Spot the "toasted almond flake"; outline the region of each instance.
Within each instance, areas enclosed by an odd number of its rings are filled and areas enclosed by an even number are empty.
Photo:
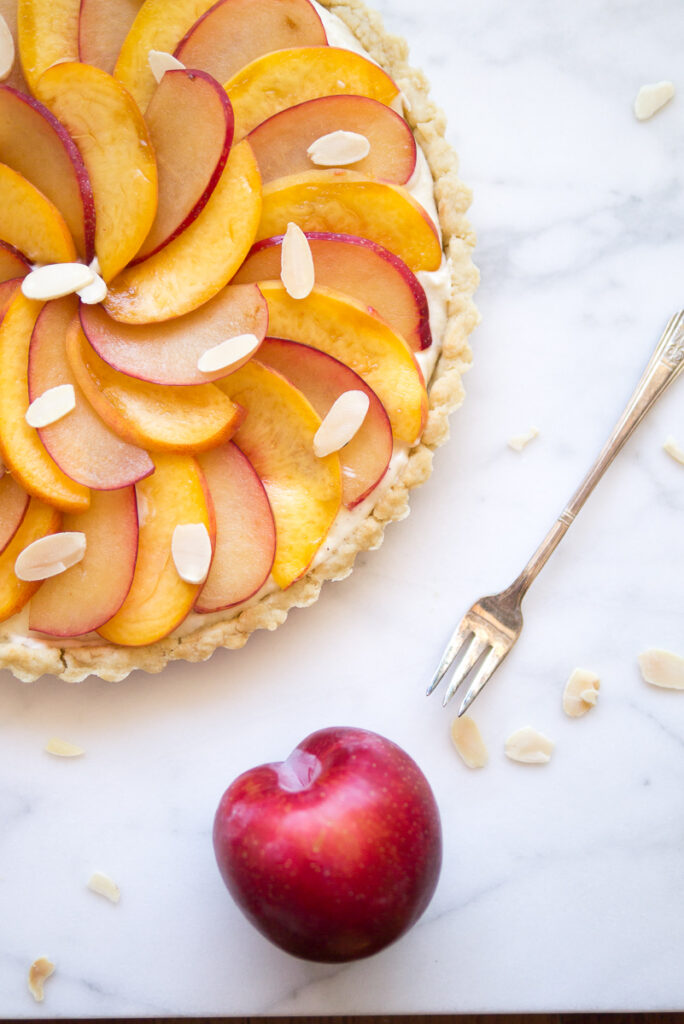
[[[205,581],[211,564],[212,554],[212,545],[206,526],[202,523],[180,524],[175,527],[172,539],[172,556],[179,575],[183,580],[191,584],[199,584]]]
[[[353,438],[364,422],[369,406],[369,397],[364,391],[352,390],[340,395],[333,404],[324,418],[313,439],[313,446],[314,454],[318,457],[324,457],[339,450]]]
[[[314,263],[308,240],[300,227],[293,222],[289,222],[281,246],[281,280],[288,294],[295,299],[304,299],[309,295],[314,286],[315,280]]]
[[[59,298],[76,292],[90,284],[95,279],[95,275],[89,267],[79,263],[55,263],[35,268],[22,280],[22,292],[29,299],[45,301]]]
[[[530,727],[526,726],[512,733],[505,742],[505,755],[516,762],[530,764],[541,764],[549,761],[555,745],[549,738]]]
[[[465,764],[472,769],[482,768],[488,763],[489,755],[477,725],[474,720],[466,715],[454,719],[451,726],[451,737],[455,747]]]
[[[645,120],[650,118],[675,96],[675,88],[673,82],[665,80],[655,83],[647,84],[641,87],[634,102],[634,112],[637,120]]]
[[[26,422],[33,428],[41,428],[58,421],[75,408],[75,393],[73,385],[69,384],[55,386],[45,391],[30,404],[25,415]]]
[[[668,454],[676,461],[684,465],[684,450],[672,435],[669,435],[663,443],[663,449]]]
[[[8,78],[13,68],[15,57],[15,49],[13,37],[5,18],[0,13],[0,82]]]
[[[25,581],[35,581],[49,578],[63,572],[83,559],[86,548],[86,538],[83,532],[72,531],[53,534],[40,538],[27,546],[19,555],[15,562],[15,573],[18,578]]]
[[[65,758],[73,758],[81,756],[85,753],[84,749],[74,744],[56,737],[53,737],[49,739],[44,748],[46,752],[52,755]]]
[[[508,444],[510,448],[518,452],[522,451],[532,440],[538,436],[539,432],[537,428],[533,427],[526,432],[518,435],[515,435],[508,440]]]
[[[317,138],[307,149],[307,154],[314,165],[326,167],[345,166],[359,161],[367,156],[370,151],[370,143],[366,136],[356,132],[337,130]]]
[[[600,685],[600,679],[593,671],[577,668],[571,674],[564,688],[562,702],[565,713],[571,717],[579,717],[585,714],[597,702]]]
[[[680,690],[684,690],[684,657],[670,651],[662,649],[650,649],[638,655],[638,663],[643,677],[646,682],[659,687]]]
[[[160,83],[166,71],[180,69],[185,69],[185,65],[168,52],[151,49],[148,54],[148,61],[150,69],[157,82]]]
[[[83,303],[90,305],[94,305],[104,301],[107,295],[108,289],[106,284],[102,277],[96,272],[93,281],[83,288],[78,290],[77,294]]]
[[[243,361],[254,353],[260,345],[260,340],[253,334],[248,333],[229,338],[204,352],[197,361],[197,368],[204,373],[213,373],[224,369],[228,370],[234,365]]]
[[[36,959],[30,966],[28,978],[28,986],[29,990],[36,1002],[42,1002],[44,998],[44,983],[47,978],[51,976],[55,969],[55,965],[50,960],[43,956]]]
[[[113,880],[103,872],[95,871],[91,875],[87,883],[87,888],[96,893],[104,897],[114,904],[120,902],[120,892],[119,888]]]

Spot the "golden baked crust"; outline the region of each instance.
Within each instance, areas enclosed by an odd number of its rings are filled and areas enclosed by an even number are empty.
[[[226,614],[220,620],[202,624],[184,636],[169,637],[142,648],[120,647],[103,641],[47,645],[33,640],[15,641],[0,631],[0,667],[9,668],[20,680],[31,681],[48,672],[70,682],[79,682],[91,673],[107,681],[120,681],[136,668],[152,673],[160,671],[171,660],[181,659],[191,662],[206,661],[217,647],[240,649],[254,629],[277,629],[292,607],[305,607],[315,601],[325,580],[341,579],[350,573],[357,553],[380,546],[386,524],[407,515],[409,490],[425,481],[431,474],[433,451],[447,439],[449,431],[448,416],[463,400],[462,375],[472,360],[467,338],[479,319],[472,299],[479,279],[471,258],[475,237],[466,217],[471,197],[469,189],[459,180],[457,156],[444,138],[446,118],[429,97],[429,85],[423,73],[409,66],[407,43],[385,32],[380,16],[369,10],[361,0],[319,0],[349,27],[368,53],[393,77],[407,101],[407,118],[426,157],[435,182],[435,196],[451,280],[447,325],[439,358],[429,384],[429,413],[422,439],[410,452],[406,463],[390,487],[381,494],[374,507],[333,552],[286,591],[275,591]]]

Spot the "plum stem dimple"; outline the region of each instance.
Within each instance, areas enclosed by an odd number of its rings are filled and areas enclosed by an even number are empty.
[[[296,747],[286,760],[275,766],[280,788],[291,793],[303,791],[309,788],[315,781],[321,773],[322,767],[320,760],[314,755],[306,752]]]

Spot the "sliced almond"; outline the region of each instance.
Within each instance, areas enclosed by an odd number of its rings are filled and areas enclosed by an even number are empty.
[[[83,288],[78,290],[77,294],[83,303],[89,305],[95,305],[103,302],[107,295],[108,289],[106,284],[102,277],[96,272],[94,272],[94,280]]]
[[[672,435],[669,435],[663,443],[663,450],[672,457],[676,461],[684,465],[684,450]]]
[[[367,137],[362,134],[350,131],[336,130],[318,138],[307,148],[307,154],[314,165],[326,167],[345,166],[356,162],[366,157],[370,151],[370,143]]]
[[[577,668],[571,674],[564,688],[562,702],[565,713],[571,717],[579,717],[585,714],[590,708],[596,704],[600,687],[600,679],[593,671]]]
[[[638,655],[638,663],[644,680],[653,685],[669,689],[684,690],[684,657],[667,650],[659,649],[650,649]]]
[[[184,70],[186,66],[171,54],[165,51],[159,51],[154,49],[150,49],[148,55],[148,64],[157,83],[160,83],[166,71],[179,69]]]
[[[314,286],[315,280],[314,263],[308,240],[299,226],[293,222],[289,222],[281,246],[281,280],[288,294],[295,299],[304,299],[309,295]]]
[[[55,965],[44,956],[36,959],[30,966],[28,978],[28,988],[36,1002],[42,1002],[44,998],[44,982],[55,971]]]
[[[46,579],[59,574],[81,561],[84,556],[86,548],[86,538],[85,533],[74,531],[52,534],[38,539],[26,547],[17,557],[14,570],[17,577],[25,581],[34,581]]]
[[[58,263],[45,265],[34,269],[22,280],[22,292],[28,299],[46,301],[59,298],[77,292],[93,282],[95,278],[94,272],[88,267],[79,263]]]
[[[15,57],[15,47],[13,37],[5,18],[0,13],[0,82],[8,78],[13,68]]]
[[[93,273],[97,275],[101,275],[101,265],[96,254],[91,261],[89,265],[89,269],[93,270]]]
[[[451,737],[457,751],[466,765],[470,768],[476,769],[484,767],[488,763],[489,757],[488,752],[477,725],[474,720],[466,715],[454,719],[451,726]]]
[[[538,436],[539,432],[537,428],[533,427],[526,432],[518,435],[515,435],[508,440],[508,444],[511,449],[519,452],[523,450],[532,440]]]
[[[87,883],[87,888],[96,893],[104,897],[114,904],[120,902],[120,892],[119,888],[113,880],[103,872],[95,871],[91,875]]]
[[[234,365],[242,362],[256,351],[260,345],[260,341],[255,335],[247,333],[229,338],[204,352],[197,361],[197,368],[204,373],[213,373],[224,369],[228,370]]]
[[[641,87],[634,102],[634,112],[637,120],[645,120],[651,117],[675,96],[675,88],[673,82],[665,80],[657,83],[647,84]]]
[[[212,561],[212,545],[206,526],[202,523],[176,525],[172,539],[172,556],[179,575],[183,580],[191,584],[201,584],[206,578]]]
[[[56,737],[53,737],[49,739],[44,748],[46,752],[54,756],[68,758],[72,758],[82,756],[85,752],[83,748],[69,742]]]
[[[541,764],[549,761],[555,745],[549,738],[530,727],[526,726],[512,733],[505,742],[505,755],[516,762],[530,764]]]
[[[313,446],[314,454],[318,457],[324,457],[343,448],[355,435],[363,424],[370,404],[368,396],[364,391],[352,390],[340,395],[333,404],[324,418],[313,439]]]
[[[55,386],[45,391],[30,404],[25,415],[26,422],[33,428],[42,428],[61,419],[75,408],[75,393],[73,385],[69,384]]]

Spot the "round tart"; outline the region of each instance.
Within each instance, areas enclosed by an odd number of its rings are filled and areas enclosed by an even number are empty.
[[[468,191],[458,179],[456,157],[444,139],[444,117],[429,98],[426,79],[407,64],[407,50],[360,1],[312,3],[308,0],[152,0],[114,5],[103,0],[64,0],[57,20],[48,0],[2,0],[1,8],[22,62],[0,55],[0,256],[0,664],[25,681],[47,672],[75,682],[90,674],[117,681],[136,668],[156,673],[171,659],[204,660],[218,647],[239,648],[255,628],[277,628],[290,609],[315,602],[324,581],[347,576],[358,552],[380,545],[385,525],[406,515],[409,491],[430,475],[433,450],[448,437],[448,415],[462,400],[461,376],[469,361],[468,336],[477,320]]]

